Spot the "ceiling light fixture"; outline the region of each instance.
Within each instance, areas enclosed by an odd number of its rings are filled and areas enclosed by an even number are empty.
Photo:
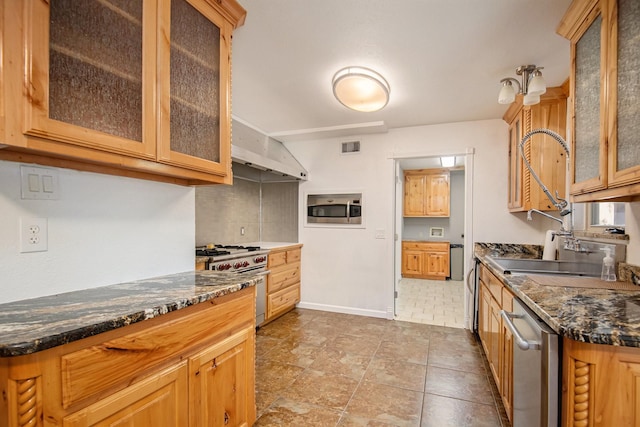
[[[389,100],[390,87],[387,81],[378,73],[368,68],[351,66],[342,69],[335,73],[332,80],[333,92],[337,100],[346,107],[356,111],[365,112],[374,112],[379,110],[386,106]]]
[[[533,65],[522,65],[516,69],[516,74],[522,76],[522,83],[513,78],[505,78],[500,81],[503,85],[499,93],[498,102],[501,104],[509,104],[515,101],[516,94],[524,94],[523,105],[533,105],[540,102],[540,96],[546,92],[546,84],[540,70],[544,68]],[[517,93],[513,86],[512,81],[518,86]]]
[[[455,160],[456,160],[455,156],[443,156],[445,157],[440,157],[440,160],[442,167],[453,167],[455,164]]]

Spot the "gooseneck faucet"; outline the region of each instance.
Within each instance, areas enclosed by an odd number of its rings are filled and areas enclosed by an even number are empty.
[[[540,179],[536,173],[532,168],[524,152],[524,146],[530,137],[536,134],[542,133],[551,137],[560,144],[566,153],[569,159],[569,150],[566,141],[558,134],[548,129],[536,129],[525,134],[519,145],[519,150],[526,166],[547,197],[560,212],[560,216],[565,216],[571,213],[571,209],[567,207],[568,203],[566,199],[560,198],[557,189],[556,192],[556,198],[553,197],[548,189]],[[530,210],[529,212],[528,219],[531,220]],[[545,214],[545,215],[557,220],[557,219]],[[538,211],[539,213],[543,214],[542,212]]]
[[[537,213],[555,221],[559,222],[561,224],[559,232],[553,232],[553,239],[556,236],[565,236],[571,238],[573,237],[573,232],[564,228],[564,221],[549,214],[545,212],[541,211],[537,209],[530,209],[527,213],[527,220],[532,221],[532,213]]]

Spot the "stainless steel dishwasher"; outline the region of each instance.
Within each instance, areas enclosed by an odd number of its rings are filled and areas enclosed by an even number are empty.
[[[559,336],[520,301],[516,298],[513,302],[513,312],[500,311],[506,326],[511,332],[513,336],[513,427],[557,427],[559,419]]]

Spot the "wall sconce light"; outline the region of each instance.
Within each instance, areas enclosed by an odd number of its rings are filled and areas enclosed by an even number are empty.
[[[446,156],[444,157],[440,157],[440,160],[442,167],[453,167],[455,164],[455,156]]]
[[[344,68],[335,73],[332,80],[333,92],[337,100],[346,107],[356,111],[365,112],[372,112],[380,110],[388,103],[389,99],[390,87],[387,81],[378,73],[368,68],[351,66]]]
[[[516,69],[516,74],[522,76],[522,83],[513,78],[505,78],[500,81],[503,85],[499,93],[498,102],[501,104],[509,104],[515,101],[516,94],[524,94],[523,105],[533,105],[540,102],[540,96],[546,92],[546,84],[540,70],[544,68],[533,65],[522,65]],[[518,87],[517,93],[513,85],[513,81]]]

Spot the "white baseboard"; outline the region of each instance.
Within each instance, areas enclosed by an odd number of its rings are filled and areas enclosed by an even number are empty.
[[[371,310],[349,307],[331,305],[311,303],[301,302],[297,304],[297,308],[315,310],[357,315],[370,317],[383,318],[388,318],[388,315],[386,311],[378,310]]]

